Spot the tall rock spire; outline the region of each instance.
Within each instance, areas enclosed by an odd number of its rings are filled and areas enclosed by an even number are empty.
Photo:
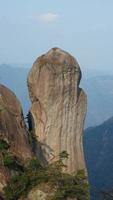
[[[28,87],[31,100],[32,104],[30,111],[32,118],[32,126],[36,137],[38,141],[37,155],[41,153],[45,159],[47,162],[51,162],[57,159],[59,154],[63,151],[66,151],[69,155],[69,159],[66,160],[67,170],[70,174],[80,169],[85,169],[85,165],[83,151],[82,136],[84,121],[86,110],[86,96],[83,90],[79,86],[80,81],[81,77],[81,71],[79,66],[75,58],[68,53],[58,48],[53,48],[45,54],[38,58],[34,63],[29,73],[28,78]],[[41,154],[40,161],[44,162],[44,161]]]

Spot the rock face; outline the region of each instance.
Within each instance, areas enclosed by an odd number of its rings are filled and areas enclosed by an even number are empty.
[[[28,142],[27,131],[24,121],[21,105],[14,93],[4,86],[2,85],[0,85],[0,138],[6,140],[10,145],[10,151],[12,152],[20,158],[24,160],[28,159],[26,158],[31,158],[31,152],[30,147]]]
[[[82,134],[85,115],[86,109],[86,96],[83,90],[79,88],[79,85],[81,77],[81,73],[80,68],[75,58],[68,53],[58,48],[53,48],[48,52],[40,57],[35,61],[31,70],[28,76],[28,85],[30,97],[32,102],[32,106],[30,110],[30,113],[32,117],[32,128],[34,129],[34,133],[37,138],[39,142],[38,150],[43,153],[44,158],[49,162],[51,162],[57,159],[60,152],[65,151],[69,154],[69,158],[66,162],[68,172],[72,173],[80,169],[85,169],[85,165],[83,151],[82,138]]]
[[[25,160],[29,158],[31,158],[32,153],[28,142],[27,131],[24,121],[21,105],[14,93],[4,86],[2,85],[0,85],[0,139],[4,139],[5,140],[9,143],[10,147],[10,151],[12,152],[18,157],[23,160]]]
[[[28,195],[27,198],[22,199],[24,198],[20,199],[21,200],[47,200],[47,193],[46,193],[42,191],[37,188],[35,190],[35,188],[31,190]]]
[[[9,89],[2,85],[0,85],[0,141],[4,140],[5,141],[9,144],[9,152],[15,156],[22,161],[24,161],[31,158],[32,154],[28,141],[27,134],[27,130],[24,121],[22,110],[20,103],[13,92],[12,93]],[[3,188],[6,184],[7,182],[10,178],[10,171],[3,165],[2,156],[2,151],[0,151],[0,194],[2,194],[3,190]]]
[[[10,174],[8,169],[7,169],[3,166],[1,165],[1,161],[0,163],[0,199],[2,199],[3,188],[5,187],[7,182],[8,182],[10,178]]]

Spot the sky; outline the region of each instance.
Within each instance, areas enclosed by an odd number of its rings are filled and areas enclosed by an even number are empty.
[[[0,0],[0,63],[14,63],[18,64],[29,63],[33,63],[37,57],[46,52],[53,47],[58,47],[63,49],[71,53],[78,61],[80,65],[85,67],[97,69],[103,69],[111,70],[113,67],[113,21],[112,23],[113,15],[113,0],[15,0]]]

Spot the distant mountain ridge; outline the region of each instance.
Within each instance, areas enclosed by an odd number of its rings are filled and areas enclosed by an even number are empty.
[[[113,117],[98,126],[89,128],[85,130],[84,137],[84,146],[85,154],[87,165],[89,176],[90,183],[92,187],[91,190],[92,197],[91,200],[101,200],[100,192],[104,190],[113,188]]]

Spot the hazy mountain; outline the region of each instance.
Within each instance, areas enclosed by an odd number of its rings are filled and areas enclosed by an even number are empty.
[[[97,74],[95,77],[87,77],[87,73],[85,77],[83,77],[82,86],[84,89],[87,95],[88,104],[86,122],[86,127],[90,126],[94,126],[99,124],[106,120],[112,116],[113,116],[113,110],[110,108],[113,108],[113,88],[112,90],[113,82],[113,75],[108,75],[102,74],[101,76]]]
[[[85,154],[89,176],[90,183],[92,187],[91,190],[93,192],[91,192],[93,196],[91,200],[101,200],[100,193],[102,191],[106,189],[110,189],[113,188],[113,117],[111,118],[100,125],[95,127],[89,128],[85,130],[84,139],[84,144]]]
[[[29,108],[30,103],[28,94],[27,83],[27,73],[28,75],[29,68],[24,66],[25,67],[11,67],[13,66],[2,64],[4,65],[0,65],[0,83],[5,85],[11,89],[17,96],[21,102],[23,106],[24,113],[28,113],[27,112]]]

